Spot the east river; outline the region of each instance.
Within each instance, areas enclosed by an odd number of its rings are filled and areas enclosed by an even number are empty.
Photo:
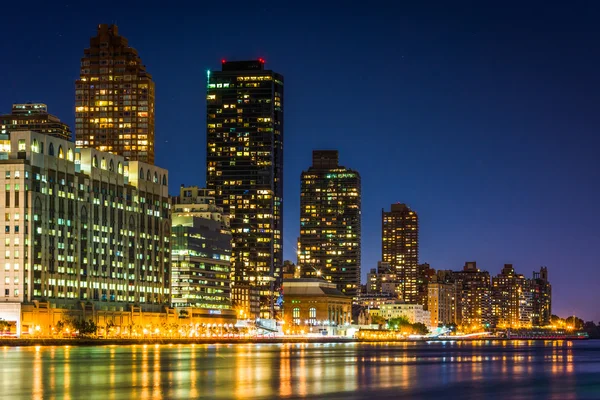
[[[350,399],[356,398],[465,399],[600,399],[600,340],[575,342],[563,341],[551,342],[499,341],[463,342],[351,344],[269,344],[105,346],[3,347],[0,368],[0,398],[7,399],[148,399],[239,398],[263,399],[278,398],[327,398]]]

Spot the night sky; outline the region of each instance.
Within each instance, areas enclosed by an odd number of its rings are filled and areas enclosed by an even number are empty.
[[[470,259],[494,275],[508,262],[528,277],[543,264],[548,267],[553,290],[553,312],[564,317],[573,314],[600,321],[600,233],[599,190],[600,61],[599,2],[526,3],[495,2],[494,7],[476,2],[406,2],[420,5],[405,6],[370,3],[355,8],[352,1],[334,5],[306,2],[300,7],[285,6],[287,2],[163,2],[131,2],[116,7],[117,2],[33,2],[4,4],[0,30],[0,111],[9,113],[12,102],[45,102],[51,111],[74,128],[74,81],[78,76],[80,59],[99,23],[117,23],[120,32],[139,53],[156,83],[156,165],[170,169],[171,193],[176,194],[180,184],[205,185],[205,70],[220,68],[220,60],[266,59],[267,67],[285,75],[285,138],[284,255],[294,261],[299,225],[299,173],[310,165],[312,149],[339,149],[341,164],[359,171],[362,177],[362,275],[380,259],[380,211],[394,202],[406,202],[420,217],[420,259],[436,269],[459,269]]]

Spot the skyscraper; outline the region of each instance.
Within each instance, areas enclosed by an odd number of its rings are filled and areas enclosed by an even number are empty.
[[[15,131],[33,131],[46,134],[50,136],[71,141],[71,131],[68,125],[60,121],[58,117],[48,113],[47,106],[41,103],[27,103],[25,104],[12,104],[12,114],[0,115],[0,134],[4,134]]]
[[[419,300],[418,291],[418,218],[417,213],[412,210],[405,204],[398,203],[391,205],[391,211],[382,210],[382,260],[389,263],[396,272],[401,297],[405,302],[414,304]]]
[[[265,68],[264,59],[254,61],[222,62],[222,71],[208,71],[207,96],[207,188],[214,194],[218,206],[230,215],[232,235],[232,265],[234,280],[232,291],[233,299],[248,298],[245,312],[250,312],[250,299],[257,290],[260,297],[261,307],[260,314],[265,317],[273,314],[274,289],[278,285],[282,263],[283,157],[283,76]]]
[[[154,164],[154,83],[150,74],[146,70],[136,50],[128,45],[127,39],[119,35],[117,25],[99,24],[97,36],[90,38],[90,47],[84,50],[84,55],[81,60],[80,77],[76,82],[76,123],[75,130],[77,147],[92,147],[99,150],[121,155],[130,160],[135,160]]]
[[[358,296],[360,286],[361,196],[360,176],[358,172],[339,165],[337,151],[313,150],[313,165],[301,174],[300,225],[300,236],[298,244],[298,264],[302,270],[302,274],[307,277],[319,275],[336,284],[345,295]]]

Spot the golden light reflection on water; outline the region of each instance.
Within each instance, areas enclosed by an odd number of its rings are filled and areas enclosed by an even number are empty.
[[[41,346],[36,346],[35,349],[33,368],[33,386],[32,399],[39,400],[43,399],[44,393],[42,382],[42,371],[41,350]]]
[[[244,398],[305,397],[337,393],[360,393],[368,389],[388,390],[406,394],[436,384],[442,376],[444,383],[464,384],[482,391],[493,381],[505,391],[515,387],[529,391],[527,383],[534,377],[544,383],[543,387],[562,394],[556,398],[577,397],[562,393],[568,385],[577,385],[577,347],[570,342],[561,343],[500,342],[496,345],[453,343],[427,345],[395,344],[360,345],[350,344],[218,345],[164,345],[85,347],[67,347],[3,348],[4,363],[0,363],[0,381],[4,387],[19,384],[28,395],[23,397],[37,399],[72,399],[86,392],[109,399],[128,398],[147,399],[196,398],[205,396],[223,398]]]
[[[71,396],[70,390],[71,382],[71,376],[70,353],[70,347],[66,345],[63,349],[63,356],[64,358],[63,363],[64,373],[62,374],[63,382],[63,395],[65,400],[70,400]]]

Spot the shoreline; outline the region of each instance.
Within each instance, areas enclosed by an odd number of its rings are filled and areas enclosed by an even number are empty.
[[[81,338],[0,338],[0,346],[7,347],[57,346],[121,346],[144,345],[189,345],[193,344],[204,345],[256,344],[328,344],[369,343],[410,343],[433,342],[458,342],[495,341],[499,342],[514,341],[580,341],[589,339],[509,339],[505,338],[443,339],[413,340],[399,339],[363,339],[334,337],[324,338],[195,338],[191,339],[185,338],[160,338],[126,339],[121,338],[109,339]]]

